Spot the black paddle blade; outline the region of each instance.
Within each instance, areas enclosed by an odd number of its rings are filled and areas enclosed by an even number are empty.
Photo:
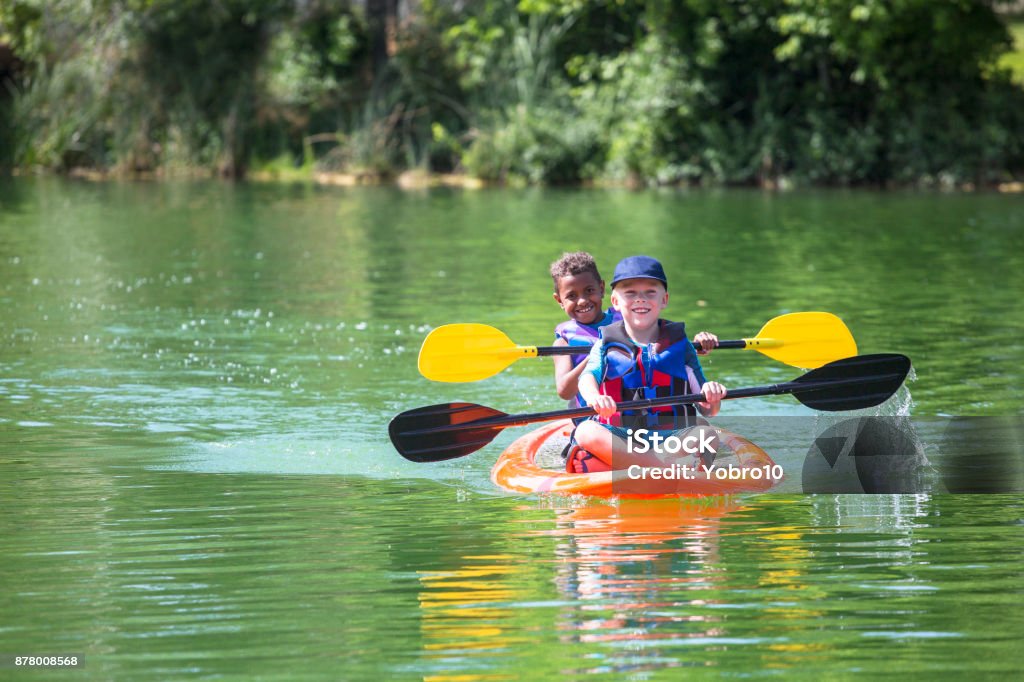
[[[829,411],[843,411],[869,408],[879,405],[889,398],[900,388],[911,368],[910,358],[900,354],[874,354],[856,356],[832,362],[809,372],[794,380],[793,384],[809,384],[806,388],[797,386],[791,393],[802,403],[816,410]]]
[[[505,413],[481,405],[457,402],[429,406],[404,412],[394,417],[389,424],[389,436],[396,450],[406,459],[418,463],[442,461],[470,454],[490,443],[504,427],[498,425],[433,432],[431,430],[488,418],[506,416]]]

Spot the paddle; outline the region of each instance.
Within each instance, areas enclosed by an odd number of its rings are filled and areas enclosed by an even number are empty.
[[[481,380],[497,374],[518,360],[527,357],[586,354],[589,346],[555,346],[551,347],[519,346],[500,330],[484,324],[465,323],[444,325],[432,331],[423,342],[418,359],[419,370],[425,378],[443,382],[468,382]],[[858,354],[856,344],[848,328],[838,316],[822,312],[800,312],[779,316],[766,323],[754,338],[718,341],[717,349],[753,349],[783,363],[806,369],[817,368],[829,362]]]
[[[482,405],[457,402],[424,407],[404,412],[393,418],[389,425],[389,435],[396,450],[405,458],[415,462],[436,462],[467,455],[487,445],[502,429],[537,422],[594,415],[594,409],[587,407],[531,414],[510,415]],[[909,358],[898,354],[878,354],[853,357],[833,362],[811,371],[790,382],[765,386],[730,390],[725,399],[732,399],[789,393],[811,408],[826,411],[842,411],[874,407],[891,397],[902,384],[911,366]],[[679,404],[702,402],[705,397],[700,393],[618,403],[620,409],[640,409]]]

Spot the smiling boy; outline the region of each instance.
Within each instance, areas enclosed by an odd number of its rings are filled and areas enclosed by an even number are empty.
[[[574,440],[581,450],[573,451],[566,468],[577,473],[626,468],[633,464],[656,465],[662,459],[653,453],[638,455],[627,448],[628,429],[644,428],[665,433],[688,429],[698,424],[697,410],[691,404],[617,414],[617,402],[702,392],[706,401],[696,405],[702,415],[716,416],[727,390],[722,384],[706,380],[693,345],[686,336],[684,324],[659,319],[668,302],[667,280],[661,265],[656,259],[646,256],[631,256],[617,265],[612,282],[611,306],[622,315],[622,320],[602,327],[599,340],[593,347],[577,383],[581,397],[598,412],[598,419],[581,422],[574,434]],[[710,351],[718,342],[714,335],[702,332],[695,339],[704,351]]]
[[[564,253],[560,259],[552,263],[550,270],[554,286],[554,300],[559,304],[570,319],[555,327],[555,346],[580,346],[580,353],[569,356],[554,356],[556,390],[561,398],[571,401],[569,406],[578,406],[577,391],[578,378],[585,368],[585,362],[592,345],[599,337],[599,329],[622,318],[613,309],[603,310],[605,283],[601,277],[593,257],[587,252]]]

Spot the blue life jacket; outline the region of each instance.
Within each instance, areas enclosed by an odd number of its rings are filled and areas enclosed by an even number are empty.
[[[659,320],[659,336],[656,342],[643,346],[636,344],[628,335],[622,322],[614,323],[601,328],[603,364],[606,371],[599,390],[619,402],[697,393],[705,381],[694,347],[687,337],[684,323]],[[606,421],[611,424],[633,429],[644,428],[662,430],[676,430],[690,427],[697,424],[697,407],[693,404],[660,407],[644,410],[621,411]]]

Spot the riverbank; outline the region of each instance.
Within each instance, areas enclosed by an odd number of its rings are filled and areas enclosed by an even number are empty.
[[[349,187],[392,185],[409,191],[445,187],[475,190],[489,187],[528,186],[526,182],[516,179],[501,183],[491,182],[462,173],[432,173],[421,170],[411,170],[392,176],[370,173],[311,171],[303,168],[291,169],[252,170],[243,180],[258,183],[309,183],[322,186]],[[802,185],[783,178],[759,185],[760,190],[785,191],[800,189],[833,189],[840,188],[890,191],[911,189],[962,192],[985,192],[990,191],[1006,194],[1024,194],[1024,181],[1016,180],[978,187],[973,183],[957,184],[934,180],[907,185],[890,184],[882,187],[875,185]],[[93,182],[120,180],[157,181],[173,179],[216,179],[215,174],[205,169],[177,169],[126,173],[117,171],[89,168],[73,168],[63,173],[42,170],[28,171],[18,168],[10,170],[13,176],[49,175],[66,177]],[[638,190],[649,186],[634,182],[603,182],[581,182],[578,187],[603,189],[622,188]],[[694,187],[721,187],[718,185],[694,185]],[[670,186],[685,187],[677,184]]]

